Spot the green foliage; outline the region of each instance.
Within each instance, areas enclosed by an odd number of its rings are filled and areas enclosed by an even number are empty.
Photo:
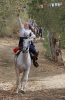
[[[62,49],[65,45],[65,32],[62,32],[60,35],[60,42],[61,44],[60,45]]]
[[[14,34],[15,33],[17,32],[16,24],[17,26],[17,13],[20,13],[21,18],[23,23],[24,23],[27,18],[30,17],[36,20],[36,22],[40,25],[38,26],[42,26],[46,28],[45,29],[50,31],[52,35],[52,32],[55,32],[60,34],[60,39],[62,46],[62,48],[65,43],[65,34],[64,36],[65,30],[65,0],[61,0],[61,1],[63,4],[62,6],[58,7],[47,7],[44,5],[43,8],[41,8],[37,7],[41,4],[46,4],[46,3],[51,4],[49,3],[61,2],[58,0],[0,0],[0,36],[10,35],[13,34],[13,30],[15,30]],[[47,41],[46,44],[44,45],[48,45],[48,41],[46,39],[46,35],[45,37],[45,42],[46,41]],[[27,7],[25,10],[23,7],[25,4]],[[21,8],[19,11],[17,8],[19,5]],[[46,47],[47,49],[47,46]]]
[[[60,0],[62,1],[56,0],[31,0],[33,1],[29,4],[29,8],[28,12],[29,16],[30,16],[36,20],[39,25],[45,27],[46,30],[50,31],[51,34],[56,35],[56,37],[55,35],[56,39],[58,39],[58,35],[60,35],[60,39],[61,45],[62,48],[65,43],[65,34],[64,36],[65,30],[65,0]],[[45,4],[56,3],[57,2],[62,2],[62,6],[52,7],[48,6],[50,7],[46,7]],[[39,8],[38,5],[40,5],[43,4],[44,5],[43,8]],[[55,33],[57,34],[52,34]],[[46,36],[45,39],[46,41]],[[46,43],[45,45],[47,45]],[[46,47],[47,49],[47,46]]]
[[[22,22],[24,22],[24,21],[27,17],[27,13],[26,9],[23,8],[23,6],[27,4],[27,0],[23,1],[25,0],[0,0],[0,36],[10,35],[13,34],[13,27],[16,26],[17,22],[17,14],[20,13],[20,15],[22,18]],[[19,11],[17,7],[20,6],[21,8]],[[24,16],[24,17],[23,18],[23,16]]]
[[[47,30],[51,31],[52,33],[52,30],[58,32],[59,31],[60,32],[59,28],[60,30],[62,20],[65,19],[64,15],[65,17],[65,10],[64,12],[65,6],[64,4],[65,2],[64,0],[60,0],[63,2],[63,5],[59,7],[58,6],[56,7],[49,7],[51,6],[47,7],[45,5],[46,3],[50,4],[51,3],[59,2],[59,0],[53,1],[55,0],[51,1],[53,0],[35,0],[37,1],[33,0],[32,1],[29,5],[29,9],[28,12],[32,18],[35,18],[38,23],[42,26],[45,26]],[[43,8],[39,8],[38,5],[40,5],[43,4]]]

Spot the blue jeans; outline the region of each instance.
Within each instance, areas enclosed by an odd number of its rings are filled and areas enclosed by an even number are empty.
[[[34,45],[32,44],[30,44],[29,51],[33,53],[34,54],[36,54],[36,50]]]

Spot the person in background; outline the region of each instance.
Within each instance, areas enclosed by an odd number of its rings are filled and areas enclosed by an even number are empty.
[[[29,30],[29,25],[27,21],[24,25],[23,25],[21,21],[21,19],[19,15],[20,14],[17,14],[19,27],[20,32],[19,30],[20,34],[19,37],[20,35],[19,42],[19,46],[21,47],[23,45],[21,45],[23,41],[23,38],[21,37],[25,37],[27,34],[29,36],[31,33],[31,36],[33,39],[36,38],[36,37],[32,31],[31,30],[30,28]],[[33,54],[33,58],[31,59],[33,59],[33,63],[35,67],[38,67],[39,65],[36,60],[37,60],[39,52],[36,51],[35,47],[32,42],[32,40],[29,48],[29,51]]]
[[[29,30],[30,28],[32,32],[34,32],[34,28],[32,19],[30,17],[27,22],[28,22],[29,26]]]
[[[36,24],[36,20],[34,20],[33,25],[33,27],[38,27],[37,22]]]
[[[31,18],[29,18],[28,23],[31,27],[33,26],[33,22]]]

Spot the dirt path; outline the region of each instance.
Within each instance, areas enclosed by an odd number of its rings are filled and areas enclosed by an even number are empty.
[[[6,39],[0,39],[0,100],[65,100],[65,66],[59,66],[55,63],[47,59],[45,59],[44,54],[45,49],[43,47],[41,42],[35,43],[37,50],[40,52],[39,57],[39,61],[38,59],[39,65],[39,67],[37,68],[34,67],[33,64],[32,64],[29,76],[28,86],[27,87],[27,91],[25,95],[24,95],[19,92],[19,94],[18,95],[14,94],[14,90],[13,92],[15,85],[16,79],[14,67],[14,63],[13,59],[14,57],[13,48],[18,45],[18,40],[5,38]],[[63,55],[63,59],[65,62],[65,52],[64,50],[62,51]]]

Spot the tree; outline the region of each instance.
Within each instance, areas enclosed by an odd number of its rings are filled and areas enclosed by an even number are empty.
[[[59,32],[61,31],[59,30],[61,26],[61,24],[63,20],[64,18],[65,20],[65,18],[64,15],[65,17],[64,13],[65,11],[64,10],[65,6],[64,6],[65,1],[64,0],[60,0],[63,2],[63,5],[61,6],[54,7],[50,6],[51,3],[56,3],[54,2],[59,2],[59,0],[55,1],[53,0],[54,1],[52,2],[52,0],[36,0],[37,1],[33,0],[31,1],[33,2],[29,3],[29,8],[28,13],[30,17],[31,15],[31,17],[36,19],[37,22],[41,22],[39,23],[47,28],[46,29],[50,31],[51,32],[53,31],[51,30]],[[43,8],[39,7],[39,6],[43,4]],[[47,4],[49,4],[49,5],[48,7]]]
[[[27,0],[23,1],[25,0],[20,1],[22,0],[1,0],[0,3],[0,36],[10,35],[11,34],[12,36],[13,32],[13,28],[15,28],[17,24],[17,20],[16,22],[17,18],[16,20],[16,14],[19,13],[20,13],[21,17],[22,15],[22,20],[26,18],[27,17],[26,13],[27,15],[27,10],[26,10],[22,7],[27,4]],[[21,9],[18,9],[19,5]],[[24,16],[24,17],[23,18],[23,16]],[[16,29],[17,29],[17,28],[16,27]]]
[[[58,54],[57,46],[57,42],[58,42],[59,42],[58,34],[60,36],[62,36],[62,32],[64,31],[65,19],[65,9],[64,11],[65,7],[64,5],[65,1],[63,0],[60,1],[64,4],[61,6],[57,6],[53,7],[49,5],[49,4],[57,2],[59,2],[59,0],[56,1],[52,0],[54,1],[50,0],[35,0],[37,1],[33,0],[32,1],[29,5],[29,11],[28,12],[31,17],[36,19],[37,22],[41,24],[40,25],[44,27],[45,25],[45,29],[48,31],[50,31],[51,41],[48,42],[50,42],[52,46],[50,46],[50,49],[52,54],[51,54],[53,59],[55,60],[59,60],[58,56],[60,55],[57,56],[56,54]],[[57,41],[55,44],[55,46],[53,40],[56,40]],[[39,6],[43,4],[43,8],[39,7]],[[61,51],[60,48],[59,46],[59,48],[59,55]],[[60,58],[62,61],[62,56]],[[54,52],[53,50],[54,47]]]

